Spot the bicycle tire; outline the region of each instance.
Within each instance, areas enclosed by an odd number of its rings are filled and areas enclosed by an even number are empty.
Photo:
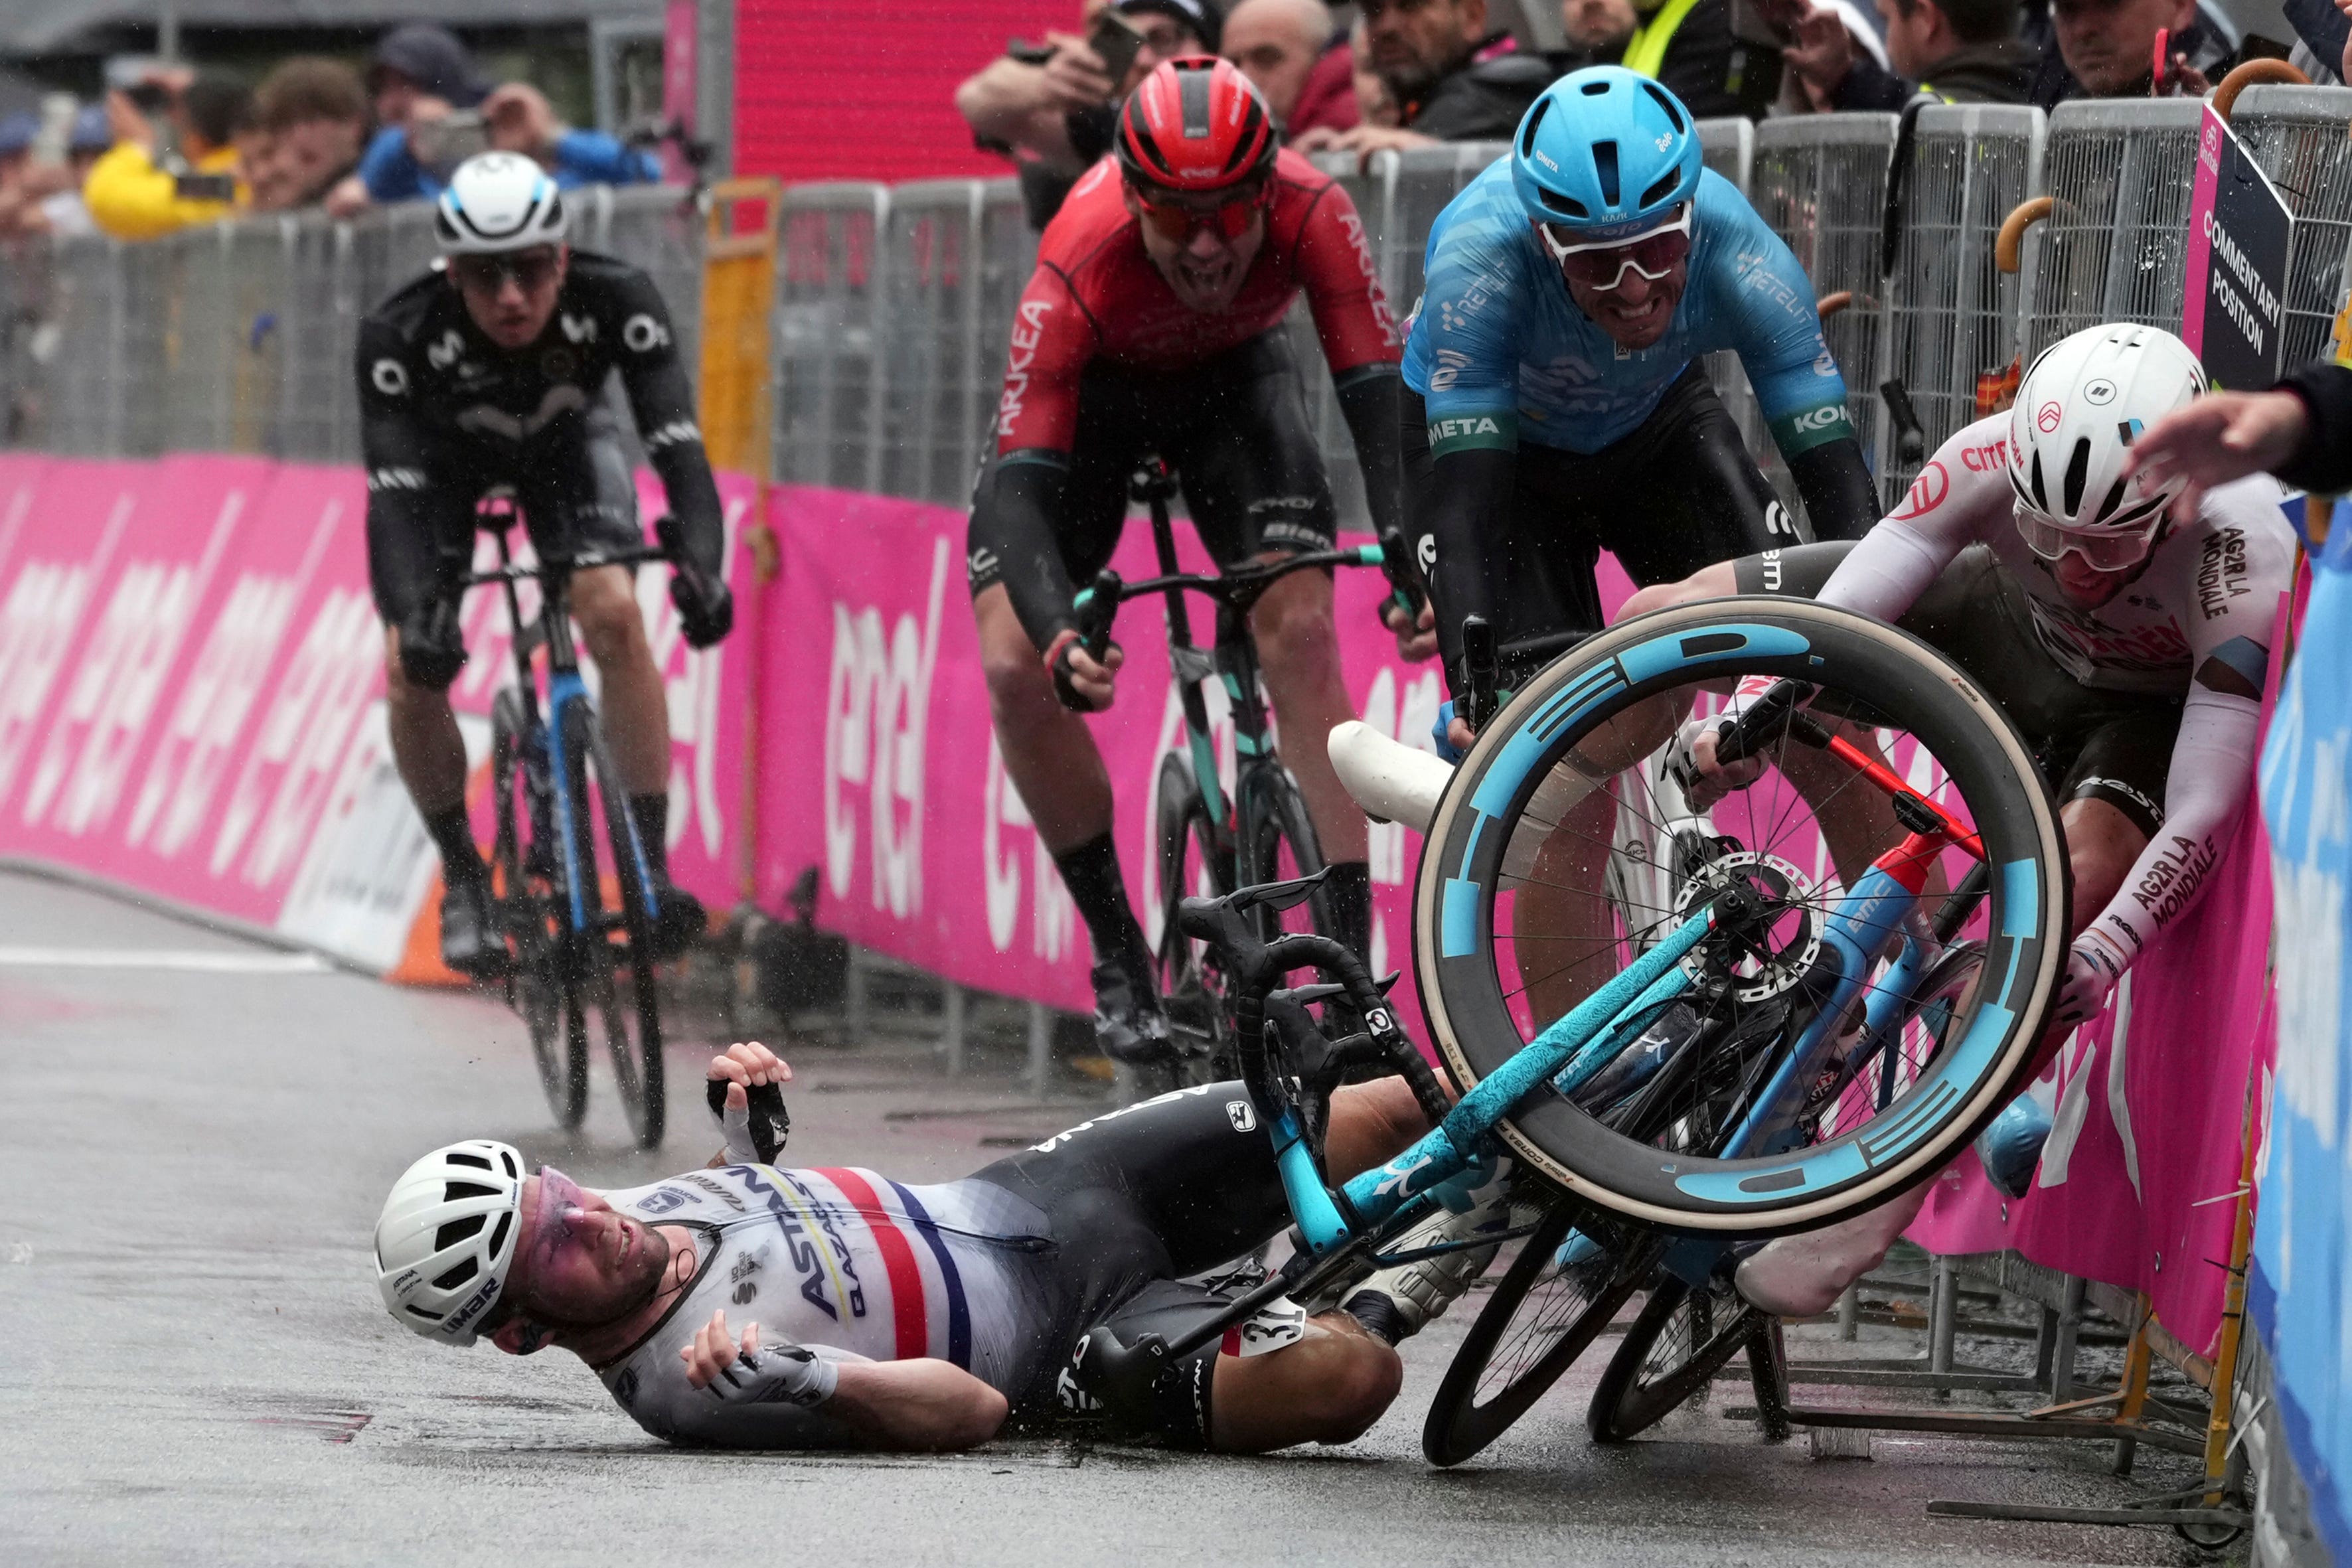
[[[1239,852],[1238,881],[1244,886],[1312,875],[1326,868],[1318,837],[1296,782],[1286,767],[1271,761],[1244,772],[1238,783],[1237,819],[1244,826]],[[1326,892],[1318,888],[1298,910],[1318,933],[1336,937]],[[1266,910],[1262,916],[1264,939],[1271,940],[1285,929],[1280,912]],[[1291,864],[1281,863],[1286,847]]]
[[[1221,863],[1214,831],[1188,760],[1172,752],[1161,759],[1155,796],[1155,849],[1160,876],[1161,929],[1155,960],[1162,1003],[1182,1058],[1166,1069],[1150,1068],[1155,1093],[1227,1079],[1234,1076],[1233,1027],[1224,983],[1213,954],[1178,928],[1178,905],[1205,885],[1220,895],[1234,890],[1233,868]]]
[[[493,703],[491,759],[495,826],[491,868],[500,936],[509,948],[508,999],[525,1023],[541,1083],[561,1129],[575,1131],[585,1116],[589,1068],[583,1039],[566,1028],[562,951],[553,920],[559,904],[550,880],[531,867],[532,857],[522,835],[522,822],[542,819],[529,797],[530,785],[522,757],[528,725],[513,688],[500,690]]]
[[[1467,1090],[1524,1044],[1495,968],[1495,912],[1502,858],[1521,812],[1552,766],[1600,726],[1644,700],[1750,674],[1788,677],[1835,689],[1850,712],[1893,720],[1927,747],[1964,805],[1997,870],[1981,907],[1990,934],[1985,979],[1958,1042],[1885,1118],[1822,1142],[1753,1158],[1659,1161],[1636,1142],[1609,1131],[1564,1098],[1529,1099],[1498,1127],[1502,1138],[1536,1173],[1614,1215],[1671,1228],[1770,1236],[1814,1227],[1887,1200],[1938,1171],[2005,1103],[2025,1070],[2064,963],[2069,872],[2054,808],[2031,754],[2009,721],[1952,662],[1908,634],[1858,616],[1804,601],[1746,597],[1685,605],[1619,624],[1546,668],[1489,723],[1449,783],[1431,826],[1415,894],[1414,953],[1420,994],[1436,1047],[1457,1087]]]
[[[1656,1235],[1623,1236],[1571,1201],[1558,1201],[1531,1235],[1468,1331],[1433,1399],[1423,1431],[1423,1453],[1433,1465],[1450,1467],[1467,1461],[1508,1430],[1557,1381],[1613,1321],[1618,1311],[1654,1268],[1666,1244]],[[1555,1268],[1555,1257],[1573,1228],[1607,1229],[1612,1238],[1601,1244],[1614,1264],[1605,1274],[1590,1268],[1598,1284],[1559,1300],[1557,1329],[1545,1318],[1556,1303],[1538,1289],[1567,1277]],[[1513,1329],[1552,1336],[1549,1343],[1528,1364],[1511,1371],[1489,1391],[1486,1375],[1500,1352],[1516,1343]],[[1532,1299],[1538,1303],[1533,1322],[1519,1324],[1522,1310]]]
[[[1588,1430],[1596,1443],[1621,1444],[1653,1426],[1711,1384],[1716,1375],[1763,1325],[1763,1314],[1734,1297],[1732,1310],[1717,1323],[1719,1300],[1710,1289],[1694,1289],[1680,1278],[1668,1274],[1660,1282],[1626,1333],[1596,1386],[1587,1415]]]
[[[628,812],[626,793],[596,717],[585,700],[574,700],[563,709],[566,756],[582,763],[582,783],[593,782],[593,806],[601,808],[605,833],[597,836],[590,791],[579,788],[573,796],[580,863],[592,873],[583,899],[589,916],[586,931],[576,932],[580,990],[601,1024],[621,1101],[638,1148],[659,1147],[666,1123],[666,1084],[651,918],[647,906],[635,821]],[[627,945],[616,952],[612,942],[597,849],[600,840],[610,857],[619,927]],[[623,973],[627,975],[627,997],[621,996]]]

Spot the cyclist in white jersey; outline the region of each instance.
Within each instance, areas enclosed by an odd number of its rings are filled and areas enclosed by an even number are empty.
[[[464,1345],[483,1335],[512,1354],[554,1346],[581,1355],[646,1431],[674,1443],[741,1448],[849,1447],[937,1451],[984,1442],[1011,1417],[1083,1412],[1180,1445],[1245,1452],[1358,1436],[1387,1407],[1402,1379],[1395,1350],[1343,1310],[1315,1315],[1280,1300],[1217,1342],[1162,1370],[1145,1400],[1107,1412],[1090,1397],[1086,1331],[1102,1324],[1130,1343],[1147,1330],[1169,1338],[1227,1303],[1230,1287],[1187,1279],[1243,1258],[1290,1223],[1270,1144],[1238,1083],[1188,1089],[1098,1118],[951,1184],[910,1187],[863,1168],[784,1169],[757,1160],[746,1090],[790,1077],[765,1047],[740,1043],[712,1061],[709,1077],[728,1080],[727,1147],[709,1167],[625,1191],[589,1193],[550,1166],[531,1175],[519,1151],[488,1140],[453,1144],[415,1163],[395,1185],[375,1234],[380,1289],[394,1318],[425,1337]],[[1427,1125],[1400,1079],[1339,1093],[1327,1147],[1335,1173],[1364,1168],[1401,1150]]]
[[[1968,426],[1937,449],[1900,506],[1860,541],[1770,552],[1707,568],[1681,584],[1636,594],[1622,615],[1735,593],[1802,595],[1894,622],[1951,656],[2015,721],[2057,793],[2073,875],[2072,951],[2042,1060],[2075,1024],[2095,1014],[2150,941],[2194,904],[2221,858],[2249,788],[2274,620],[2293,572],[2294,544],[2273,481],[2255,478],[2202,491],[2189,516],[2176,515],[2185,479],[2131,472],[2131,448],[2145,430],[2208,389],[2187,345],[2158,329],[2118,324],[2074,334],[2036,359],[2011,411]],[[1927,1184],[1879,1209],[1818,1232],[1773,1242],[1739,1266],[1739,1289],[1755,1304],[1791,1317],[1819,1312],[1878,1260],[1925,1202]],[[1687,729],[1700,805],[1758,777],[1760,760],[1721,768],[1713,758],[1719,717]]]

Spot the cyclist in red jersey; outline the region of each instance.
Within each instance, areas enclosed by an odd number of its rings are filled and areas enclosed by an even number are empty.
[[[1282,319],[1303,290],[1356,447],[1376,531],[1399,536],[1399,331],[1380,288],[1360,221],[1345,193],[1300,157],[1281,151],[1258,90],[1227,61],[1191,57],[1158,66],[1122,107],[1115,153],[1080,179],[1043,237],[1039,263],[1016,310],[993,449],[976,481],[967,559],[996,733],[1007,771],[1059,868],[1093,940],[1097,1037],[1108,1054],[1130,1062],[1163,1059],[1169,1042],[1147,949],[1112,847],[1110,780],[1081,714],[1109,707],[1121,655],[1114,646],[1098,663],[1080,644],[1071,601],[1113,554],[1128,511],[1129,476],[1153,454],[1177,472],[1193,525],[1220,565],[1331,545],[1335,510]],[[1331,772],[1322,738],[1352,712],[1341,677],[1328,574],[1297,573],[1261,599],[1251,620],[1289,761],[1332,868],[1328,899],[1340,938],[1362,952],[1370,930],[1366,824]],[[1435,645],[1426,610],[1416,626],[1392,609],[1389,620],[1407,658],[1426,658]]]

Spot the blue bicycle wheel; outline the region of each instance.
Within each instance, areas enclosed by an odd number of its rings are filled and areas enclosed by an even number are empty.
[[[1499,1131],[1534,1169],[1607,1211],[1680,1229],[1770,1235],[1813,1227],[1884,1201],[1936,1172],[2000,1108],[2029,1060],[2065,958],[2069,874],[2049,793],[2011,724],[1954,665],[1908,634],[1849,613],[1783,599],[1739,599],[1684,605],[1615,626],[1538,674],[1489,724],[1452,780],[1430,828],[1416,885],[1415,968],[1434,1045],[1465,1091],[1540,1037],[1545,1026],[1723,892],[1740,889],[1753,918],[1719,931],[1685,961],[1681,1012],[1642,1018],[1642,1041],[1571,1095],[1546,1084],[1520,1101]],[[1657,763],[1689,721],[1720,711],[1742,680],[1802,682],[1798,715],[1761,736],[1754,779],[1700,810]],[[1872,1031],[1948,945],[1982,942],[1982,963],[1946,996],[1941,1027]],[[1920,824],[1956,826],[1960,842],[1911,837]],[[1916,887],[1863,878],[1893,862]],[[1638,1119],[1614,1113],[1633,1095],[1646,1097]]]

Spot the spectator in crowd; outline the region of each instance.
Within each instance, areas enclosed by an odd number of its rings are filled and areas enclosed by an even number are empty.
[[[0,239],[28,231],[33,226],[32,216],[41,198],[33,153],[40,128],[37,117],[26,111],[0,118]]]
[[[68,126],[66,147],[68,184],[40,200],[37,216],[26,226],[63,237],[82,237],[100,232],[82,195],[82,187],[99,159],[113,146],[113,134],[104,106],[91,102],[78,110]]]
[[[1351,25],[1349,39],[1351,85],[1358,110],[1358,124],[1391,128],[1401,125],[1402,115],[1385,80],[1371,67],[1365,23],[1360,14]]]
[[[250,193],[238,176],[238,151],[234,139],[249,106],[248,94],[234,81],[206,74],[180,75],[160,82],[167,96],[166,119],[177,140],[176,153],[163,151],[162,132],[125,92],[110,91],[105,105],[114,145],[93,163],[83,187],[83,197],[98,227],[121,239],[146,239],[226,216],[248,202]]]
[[[1917,93],[1944,103],[2025,103],[2030,100],[2042,59],[2036,50],[2019,37],[2019,0],[1876,0],[1885,25],[1888,69],[1855,51],[1848,27],[1834,15],[1804,0],[1772,0],[1765,8],[1795,39],[1783,52],[1801,108],[1814,111],[1898,110]]]
[[[1553,61],[1561,72],[1594,65],[1619,64],[1661,81],[1699,118],[1738,116],[1759,118],[1769,110],[1782,81],[1779,45],[1736,34],[1730,0],[1700,0],[1686,9],[1657,0],[1561,0],[1561,16],[1568,48]]]
[[[1042,47],[1017,41],[1003,55],[960,85],[953,100],[980,147],[1014,159],[1028,221],[1042,232],[1079,175],[1109,151],[1115,128],[1115,106],[1150,70],[1167,58],[1218,51],[1222,37],[1222,15],[1209,0],[1091,0],[1083,14],[1088,20],[1107,7],[1129,21],[1143,37],[1143,45],[1121,80],[1110,80],[1103,61],[1083,36],[1049,31]]]
[[[1360,13],[1365,31],[1365,52],[1400,109],[1400,124],[1393,128],[1364,123],[1346,132],[1323,132],[1293,142],[1300,151],[1343,150],[1367,156],[1376,151],[1435,145],[1446,142],[1508,140],[1527,109],[1557,74],[1548,60],[1518,50],[1508,31],[1491,29],[1486,0],[1360,0]]]
[[[2195,0],[2050,0],[2047,17],[2056,46],[2054,56],[2044,54],[2031,100],[2046,110],[2070,99],[2203,95],[2223,73],[2233,50],[2215,26],[2200,16]],[[2165,79],[2157,82],[2152,68],[2158,32],[2168,34]],[[2033,32],[2029,13],[2027,34]]]
[[[333,185],[325,205],[336,216],[350,216],[370,204],[425,199],[437,195],[449,171],[475,152],[493,149],[523,153],[543,164],[562,188],[656,182],[662,176],[659,159],[604,133],[566,127],[539,89],[520,81],[488,89],[466,47],[445,28],[419,24],[394,29],[379,45],[367,79],[380,127],[366,147],[354,174]]]
[[[369,101],[359,75],[340,61],[319,58],[298,58],[282,62],[262,81],[254,97],[254,121],[263,143],[248,174],[257,209],[272,210],[320,204],[339,183],[354,174],[367,134]]]
[[[1341,132],[1356,125],[1360,118],[1353,86],[1352,53],[1345,34],[1338,32],[1325,0],[1243,0],[1225,17],[1223,29],[1223,52],[1259,89],[1286,138],[1293,140],[1318,127]]]

